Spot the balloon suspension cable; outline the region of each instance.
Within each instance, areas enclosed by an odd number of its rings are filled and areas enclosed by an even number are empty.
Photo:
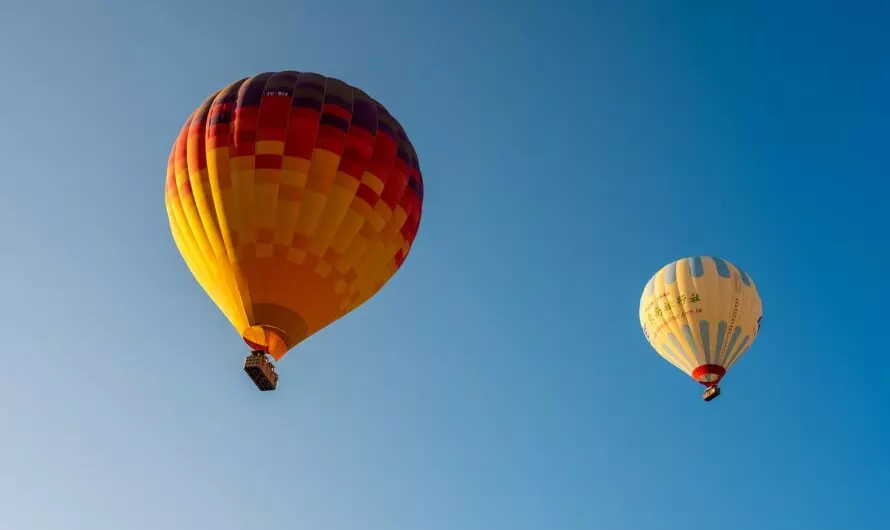
[[[277,389],[278,375],[273,364],[268,358],[265,351],[259,350],[254,350],[245,358],[244,365],[244,370],[248,375],[260,391],[271,391]]]

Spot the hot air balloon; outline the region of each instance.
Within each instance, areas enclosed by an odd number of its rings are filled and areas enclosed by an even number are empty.
[[[174,241],[192,274],[251,349],[243,367],[260,390],[275,390],[279,378],[274,365],[291,349],[367,301],[399,270],[409,253],[419,229],[424,191],[418,157],[401,124],[379,103],[361,90],[336,79],[315,73],[285,71],[244,78],[213,94],[188,117],[173,147],[168,164],[165,195],[167,212]]]
[[[728,261],[715,257],[689,257],[670,263],[657,272],[647,283],[641,298],[639,315],[644,335],[659,355],[706,387],[703,397],[705,401],[710,401],[720,395],[719,383],[733,364],[737,362],[753,343],[759,331],[762,314],[761,298],[753,281],[746,273]]]

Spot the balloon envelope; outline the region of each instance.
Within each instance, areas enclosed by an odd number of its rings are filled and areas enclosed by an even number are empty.
[[[639,315],[644,334],[655,351],[672,364],[705,386],[715,386],[731,366],[740,359],[757,337],[762,315],[761,299],[752,278],[732,263],[716,257],[689,257],[670,263],[657,272],[648,282],[641,298]]]
[[[396,273],[408,255],[419,228],[423,196],[423,184],[417,155],[402,126],[382,105],[357,88],[336,79],[313,73],[283,72],[261,74],[235,82],[211,96],[187,118],[169,158],[165,197],[171,230],[177,246],[195,278],[251,347],[269,353],[278,361],[291,348],[368,300]]]

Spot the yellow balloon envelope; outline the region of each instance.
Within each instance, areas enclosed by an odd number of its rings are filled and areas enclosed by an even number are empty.
[[[312,73],[282,72],[261,74],[236,82],[211,96],[187,120],[170,154],[165,195],[171,230],[177,246],[193,275],[251,348],[280,360],[290,349],[368,300],[394,275],[408,255],[420,225],[423,198],[423,184],[417,155],[403,128],[382,105],[358,89],[336,79]]]
[[[731,366],[738,361],[753,343],[759,331],[762,314],[761,298],[751,277],[732,263],[716,257],[689,257],[670,263],[657,272],[646,285],[640,303],[640,321],[646,338],[659,355],[706,387],[705,399],[709,401],[719,394],[718,384]]]

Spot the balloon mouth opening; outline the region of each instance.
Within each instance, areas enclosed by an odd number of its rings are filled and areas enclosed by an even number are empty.
[[[705,364],[694,369],[691,375],[698,382],[704,386],[709,387],[716,387],[724,376],[726,372],[725,368],[716,364]]]
[[[242,332],[242,339],[252,350],[265,352],[273,357],[278,362],[287,352],[289,348],[287,340],[287,335],[281,330],[272,326],[264,325],[256,325],[248,328]]]

